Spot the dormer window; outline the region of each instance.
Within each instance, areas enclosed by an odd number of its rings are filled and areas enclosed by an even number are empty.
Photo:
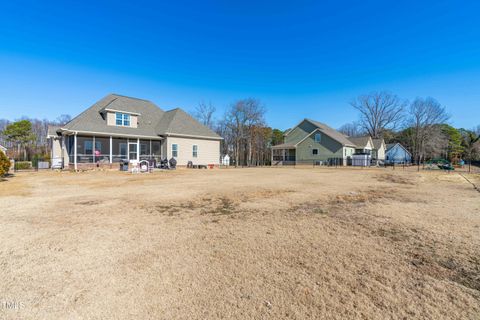
[[[321,135],[320,133],[316,133],[314,137],[315,142],[317,143],[321,143]]]
[[[116,112],[116,125],[119,126],[123,126],[130,127],[130,115],[125,113]]]

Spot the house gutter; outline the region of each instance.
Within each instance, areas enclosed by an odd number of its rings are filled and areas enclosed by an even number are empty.
[[[210,140],[224,140],[224,138],[220,137],[212,137],[196,135],[188,135],[172,133],[165,133],[164,135],[167,137],[177,137],[194,138],[198,138]]]
[[[90,134],[100,136],[104,136],[109,137],[107,136],[118,137],[123,137],[138,138],[142,138],[156,140],[162,140],[165,138],[158,136],[153,136],[135,135],[129,134],[109,133],[102,132],[82,131],[72,130],[64,128],[59,129],[63,132],[66,132],[72,134]]]

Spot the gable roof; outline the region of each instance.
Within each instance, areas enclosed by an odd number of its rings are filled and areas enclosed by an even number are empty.
[[[409,154],[411,155],[411,154],[401,143],[397,142],[395,143],[391,143],[387,144],[386,152],[388,152],[393,148],[398,145],[403,149]]]
[[[49,125],[47,129],[47,138],[52,137],[58,136],[58,132],[61,127],[59,126]]]
[[[304,121],[308,121],[309,122],[315,126],[323,133],[329,136],[340,143],[344,146],[356,147],[355,146],[355,144],[351,141],[345,135],[330,127],[323,123],[309,119],[305,118]]]
[[[179,108],[177,108],[172,110],[165,112],[163,116],[158,123],[156,127],[156,130],[159,135],[167,136],[169,135],[192,136],[215,138],[221,139],[221,137],[210,129],[200,123],[187,113]]]
[[[370,136],[363,136],[361,137],[349,137],[348,139],[354,143],[358,148],[362,148],[362,149],[366,148],[369,142],[371,142],[372,149],[374,147],[373,142]]]
[[[141,136],[146,137],[157,138],[168,134],[172,135],[176,134],[215,139],[222,139],[218,135],[208,128],[204,126],[180,109],[176,109],[166,112],[150,101],[116,94],[109,94],[81,113],[60,129],[64,130],[120,135]],[[105,115],[107,111],[116,111],[128,113],[137,116],[137,128],[129,127],[107,125]]]
[[[385,145],[385,142],[383,138],[380,138],[376,139],[372,139],[373,143],[375,149],[378,150],[380,149],[382,145]]]

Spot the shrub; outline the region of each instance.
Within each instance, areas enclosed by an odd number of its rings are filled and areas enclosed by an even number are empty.
[[[8,158],[4,153],[0,151],[0,177],[1,177],[7,174],[9,170],[11,163],[10,165],[10,161]]]
[[[15,169],[18,170],[24,170],[31,169],[32,167],[32,162],[28,161],[16,161],[15,164]]]

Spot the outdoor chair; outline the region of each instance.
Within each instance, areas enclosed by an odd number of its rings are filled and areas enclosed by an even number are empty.
[[[130,163],[132,166],[131,172],[134,173],[138,173],[140,172],[139,163],[137,160],[130,160]]]

